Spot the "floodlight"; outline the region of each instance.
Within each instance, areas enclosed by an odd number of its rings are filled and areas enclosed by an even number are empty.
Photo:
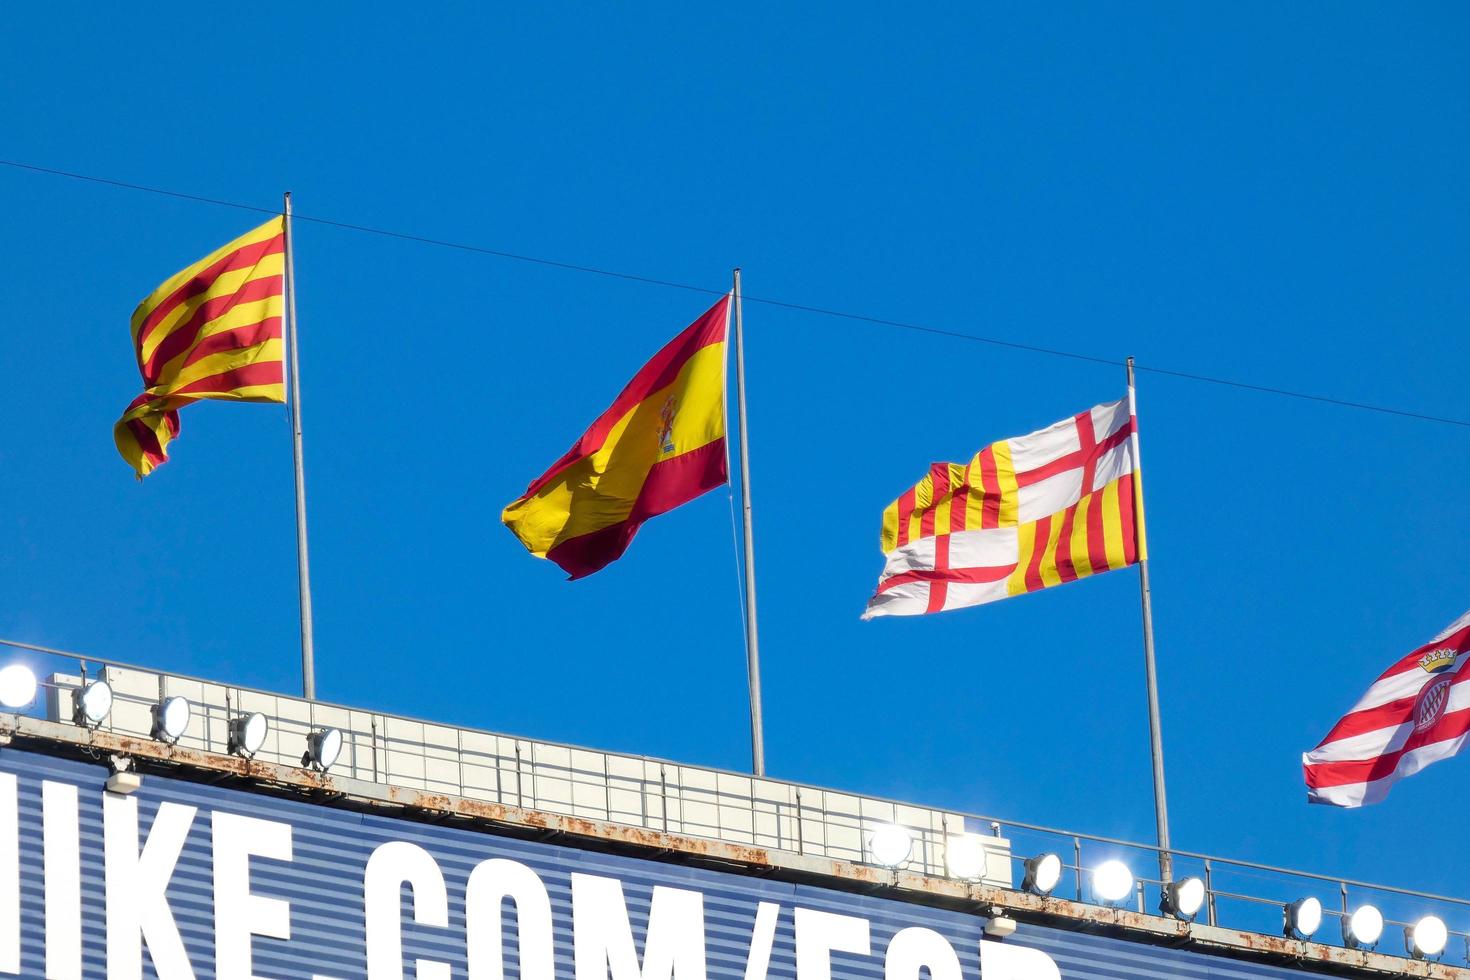
[[[307,751],[303,759],[303,764],[324,772],[337,761],[343,746],[343,737],[341,731],[332,727],[313,732],[307,736]]]
[[[986,853],[981,839],[978,835],[967,834],[949,837],[946,849],[946,861],[949,872],[954,878],[973,879],[981,877],[986,869],[987,861]]]
[[[1448,940],[1448,930],[1443,920],[1433,915],[1428,915],[1417,921],[1413,926],[1406,928],[1405,933],[1406,948],[1414,959],[1424,959],[1437,956],[1443,952]]]
[[[1307,897],[1291,903],[1284,908],[1284,922],[1286,936],[1305,940],[1310,938],[1321,925],[1323,914],[1321,902],[1316,897]]]
[[[1194,919],[1203,905],[1208,894],[1203,879],[1191,876],[1164,885],[1161,905],[1162,910],[1177,918],[1188,921]]]
[[[1092,875],[1092,889],[1095,897],[1109,903],[1121,901],[1129,896],[1134,888],[1135,879],[1130,869],[1121,861],[1114,859],[1103,862],[1095,868]]]
[[[232,753],[252,758],[264,743],[269,727],[267,719],[262,713],[254,712],[232,718],[229,727],[229,748]]]
[[[88,727],[97,727],[109,714],[113,704],[113,693],[111,687],[101,679],[89,682],[75,695],[73,716],[75,723]]]
[[[912,849],[912,837],[909,831],[897,825],[884,825],[876,828],[871,832],[868,842],[870,852],[876,862],[887,867],[896,867],[907,860]]]
[[[1046,896],[1052,892],[1060,881],[1063,866],[1060,857],[1054,853],[1043,853],[1026,860],[1025,867],[1023,889],[1037,895]]]
[[[1381,937],[1384,924],[1382,913],[1373,905],[1362,905],[1343,921],[1343,941],[1349,948],[1374,947]]]
[[[0,669],[0,706],[12,709],[21,709],[29,706],[35,701],[37,682],[34,673],[26,666],[19,664],[13,664]]]
[[[171,696],[153,706],[153,738],[172,744],[177,742],[187,729],[191,715],[191,707],[187,699],[179,696]]]

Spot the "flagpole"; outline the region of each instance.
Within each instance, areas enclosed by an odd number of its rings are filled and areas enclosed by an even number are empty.
[[[288,413],[292,430],[298,563],[298,574],[303,690],[304,698],[315,699],[313,628],[307,535],[306,499],[301,422],[298,347],[295,301],[291,192],[284,195],[284,245],[286,306],[285,339],[289,354],[289,398]]]
[[[1158,847],[1161,882],[1166,885],[1172,880],[1172,863],[1169,830],[1154,641],[1150,584],[1142,496],[1142,484],[1135,388],[1134,360],[1131,356],[1126,359],[1129,409],[1134,426],[1131,436],[1131,445],[1137,482],[1134,495],[1135,536],[1139,568],[1150,735]]]
[[[765,772],[758,637],[757,632],[756,591],[753,550],[753,534],[748,447],[741,285],[741,270],[737,267],[733,273],[733,299],[735,315],[735,340],[742,507],[744,535],[745,604],[747,658],[751,728],[753,774],[764,777]]]

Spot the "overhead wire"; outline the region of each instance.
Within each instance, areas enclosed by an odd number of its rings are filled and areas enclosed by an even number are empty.
[[[397,231],[295,212],[292,219],[355,232],[619,280],[710,295],[722,295],[727,291],[671,280]],[[1061,348],[1030,344],[934,326],[764,297],[745,295],[744,301],[776,308],[972,342],[1011,350],[1111,366],[1121,366],[1124,361]],[[1137,371],[1200,383],[1251,391],[1432,423],[1470,428],[1470,420],[1434,415],[1399,408],[1139,363],[1134,366]],[[280,210],[10,160],[0,159],[0,166],[189,201],[263,214],[277,214]]]

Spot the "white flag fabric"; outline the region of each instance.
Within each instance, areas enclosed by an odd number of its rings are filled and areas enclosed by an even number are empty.
[[[1382,801],[1396,781],[1417,772],[1431,763],[1455,755],[1470,735],[1470,612],[1466,613],[1428,643],[1409,653],[1381,675],[1346,716],[1337,723],[1318,747],[1303,755],[1304,776],[1310,802],[1351,807]]]

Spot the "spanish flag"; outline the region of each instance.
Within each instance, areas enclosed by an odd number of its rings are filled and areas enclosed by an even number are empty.
[[[555,562],[574,579],[592,574],[621,556],[643,522],[728,482],[724,387],[730,298],[728,294],[647,362],[607,410],[594,421],[573,447],[503,511],[502,520],[532,554]]]
[[[284,403],[282,352],[285,230],[284,217],[275,217],[166,280],[136,308],[131,321],[132,342],[145,389],[129,406],[114,428],[115,443],[140,479],[168,460],[168,443],[179,434],[178,408],[201,399]]]

